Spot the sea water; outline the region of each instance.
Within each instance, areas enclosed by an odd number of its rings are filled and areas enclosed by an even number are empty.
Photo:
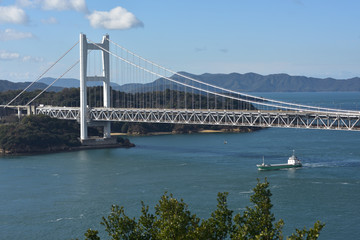
[[[128,149],[106,149],[28,156],[0,157],[0,239],[66,239],[77,238],[81,239],[88,228],[97,229],[104,234],[104,227],[100,225],[101,217],[109,215],[112,203],[124,206],[127,215],[135,217],[140,215],[141,201],[153,208],[165,192],[172,193],[178,198],[183,198],[193,213],[202,218],[208,218],[216,206],[216,197],[218,192],[229,192],[229,206],[235,214],[243,211],[246,206],[251,206],[249,199],[258,180],[263,181],[267,177],[272,194],[273,212],[277,220],[282,218],[285,222],[284,231],[285,235],[291,234],[296,228],[311,227],[317,219],[327,224],[320,234],[320,239],[357,239],[360,234],[360,150],[359,146],[360,132],[343,131],[270,128],[250,133],[211,133],[128,137],[137,147]],[[356,110],[360,99],[360,93],[260,93],[265,97],[276,97],[280,100],[294,99],[300,103],[310,103],[328,107],[342,104]],[[273,171],[258,171],[255,165],[262,162],[263,155],[267,163],[285,163],[293,150],[303,163],[303,168]]]

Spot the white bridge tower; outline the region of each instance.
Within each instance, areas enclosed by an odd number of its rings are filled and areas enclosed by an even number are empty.
[[[87,104],[87,82],[92,81],[103,81],[103,107],[110,107],[110,77],[109,54],[109,36],[107,35],[103,36],[102,43],[88,43],[87,39],[85,34],[80,34],[80,137],[81,141],[88,139],[88,125],[97,126],[103,126],[104,130],[104,138],[111,138],[110,122],[99,122],[95,123],[90,121],[88,112],[89,108]],[[87,60],[89,50],[98,50],[102,51],[102,76],[87,76]]]

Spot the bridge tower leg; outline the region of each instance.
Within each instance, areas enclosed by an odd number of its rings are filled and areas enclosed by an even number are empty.
[[[110,68],[109,53],[106,51],[109,51],[109,36],[107,35],[103,36],[102,43],[88,43],[87,39],[85,34],[80,34],[80,139],[85,141],[88,137],[88,125],[89,121],[88,112],[90,106],[87,105],[87,81],[103,81],[103,107],[110,107]],[[98,50],[102,51],[102,68],[103,72],[102,76],[87,76],[87,62],[88,50]],[[105,122],[100,125],[104,127],[104,138],[111,138],[111,133],[110,122]]]

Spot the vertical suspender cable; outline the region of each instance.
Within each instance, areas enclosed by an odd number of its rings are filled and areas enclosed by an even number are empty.
[[[48,68],[34,81],[31,83],[23,90],[9,102],[7,103],[5,107],[7,107],[21,95],[35,83],[39,81],[48,71],[52,68],[62,59],[80,42],[78,41],[68,50],[59,58]]]

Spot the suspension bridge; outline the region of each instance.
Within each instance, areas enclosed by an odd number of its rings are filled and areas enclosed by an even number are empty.
[[[133,52],[110,40],[108,35],[103,36],[102,42],[97,43],[87,38],[85,34],[80,34],[80,39],[37,79],[3,107],[26,108],[31,105],[37,105],[32,111],[36,114],[44,114],[58,119],[77,120],[80,124],[80,140],[88,140],[88,126],[101,126],[104,130],[104,139],[111,137],[110,121],[132,122],[163,123],[209,125],[240,126],[294,128],[360,131],[360,111],[306,105],[281,101],[255,96],[214,85],[197,79],[188,74],[173,71],[138,55]],[[38,101],[38,97],[42,94],[58,80],[78,66],[80,75],[80,101],[79,106],[58,106],[46,105]],[[70,65],[69,68],[36,96],[24,105],[20,106],[14,105],[17,99],[34,83],[38,81],[66,55],[78,45],[80,46],[80,58]],[[89,86],[91,82],[98,82],[97,87]],[[115,89],[120,86],[121,90]]]

